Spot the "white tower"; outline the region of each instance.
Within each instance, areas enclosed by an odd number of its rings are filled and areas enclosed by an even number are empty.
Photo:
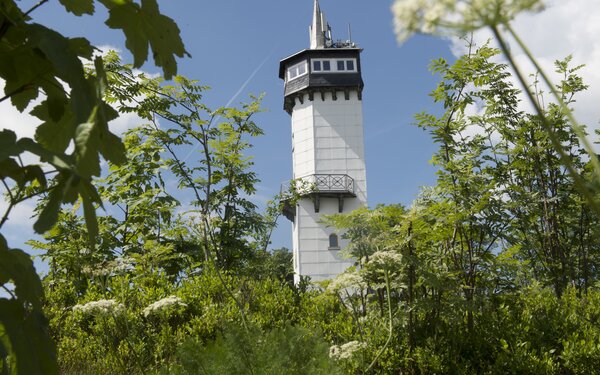
[[[293,258],[296,283],[304,275],[316,281],[332,278],[354,264],[354,260],[342,258],[339,253],[346,243],[334,228],[328,228],[320,222],[321,216],[351,211],[367,204],[367,199],[362,106],[363,81],[361,75],[360,50],[351,41],[333,42],[330,28],[320,10],[319,3],[315,0],[312,26],[310,28],[310,47],[280,61],[279,77],[285,80],[284,99],[284,108],[292,117],[293,178],[297,186],[303,185],[302,197],[295,206],[287,205],[284,209],[285,216],[293,222]]]

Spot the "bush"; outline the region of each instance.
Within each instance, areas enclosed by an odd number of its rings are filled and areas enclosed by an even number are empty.
[[[271,374],[275,375],[284,374],[336,374],[340,373],[335,364],[329,357],[329,346],[320,335],[303,328],[290,325],[264,332],[256,327],[252,327],[247,331],[236,325],[230,325],[223,333],[218,335],[217,339],[207,344],[203,344],[198,340],[189,340],[183,344],[178,353],[177,364],[165,367],[160,373],[167,374]]]

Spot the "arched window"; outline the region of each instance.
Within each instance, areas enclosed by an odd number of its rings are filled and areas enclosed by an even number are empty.
[[[338,249],[339,247],[339,243],[337,234],[334,233],[329,235],[329,248]]]

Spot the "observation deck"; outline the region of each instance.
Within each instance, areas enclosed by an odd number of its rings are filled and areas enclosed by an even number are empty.
[[[344,205],[344,198],[352,197],[356,197],[354,183],[354,179],[346,174],[312,174],[296,179],[284,182],[281,186],[282,212],[287,219],[294,222],[295,212],[294,196],[305,198],[309,198],[313,199],[315,212],[319,212],[321,198],[338,198],[338,212],[342,214]]]

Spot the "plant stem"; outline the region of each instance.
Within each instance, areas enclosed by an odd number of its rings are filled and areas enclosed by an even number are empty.
[[[504,25],[514,39],[525,53],[528,58],[532,63],[537,71],[542,77],[545,82],[558,102],[563,111],[572,123],[572,127],[578,137],[582,142],[587,153],[588,153],[595,172],[600,179],[600,163],[597,158],[592,146],[586,136],[581,125],[576,120],[571,109],[566,104],[544,71],[539,65],[528,48],[508,23]]]
[[[389,332],[387,340],[383,347],[379,351],[369,366],[366,370],[365,373],[369,371],[372,368],[389,344],[391,340],[393,332],[393,320],[391,299],[390,284],[389,275],[389,271],[386,269],[384,272],[386,286],[387,300],[388,306]]]
[[[513,57],[498,29],[497,25],[491,25],[490,27],[501,48],[509,63],[513,69],[527,96],[530,100],[535,109],[544,128],[555,150],[559,155],[561,162],[567,169],[569,173],[574,180],[576,187],[588,202],[591,207],[598,213],[600,213],[600,205],[596,201],[593,192],[586,186],[586,182],[575,169],[569,156],[566,154],[560,141],[556,136],[549,121],[528,88],[528,84]],[[590,157],[594,157],[593,153]]]
[[[26,17],[39,7],[45,3],[49,1],[47,0],[40,0],[40,1],[27,11],[24,15],[24,17]]]

